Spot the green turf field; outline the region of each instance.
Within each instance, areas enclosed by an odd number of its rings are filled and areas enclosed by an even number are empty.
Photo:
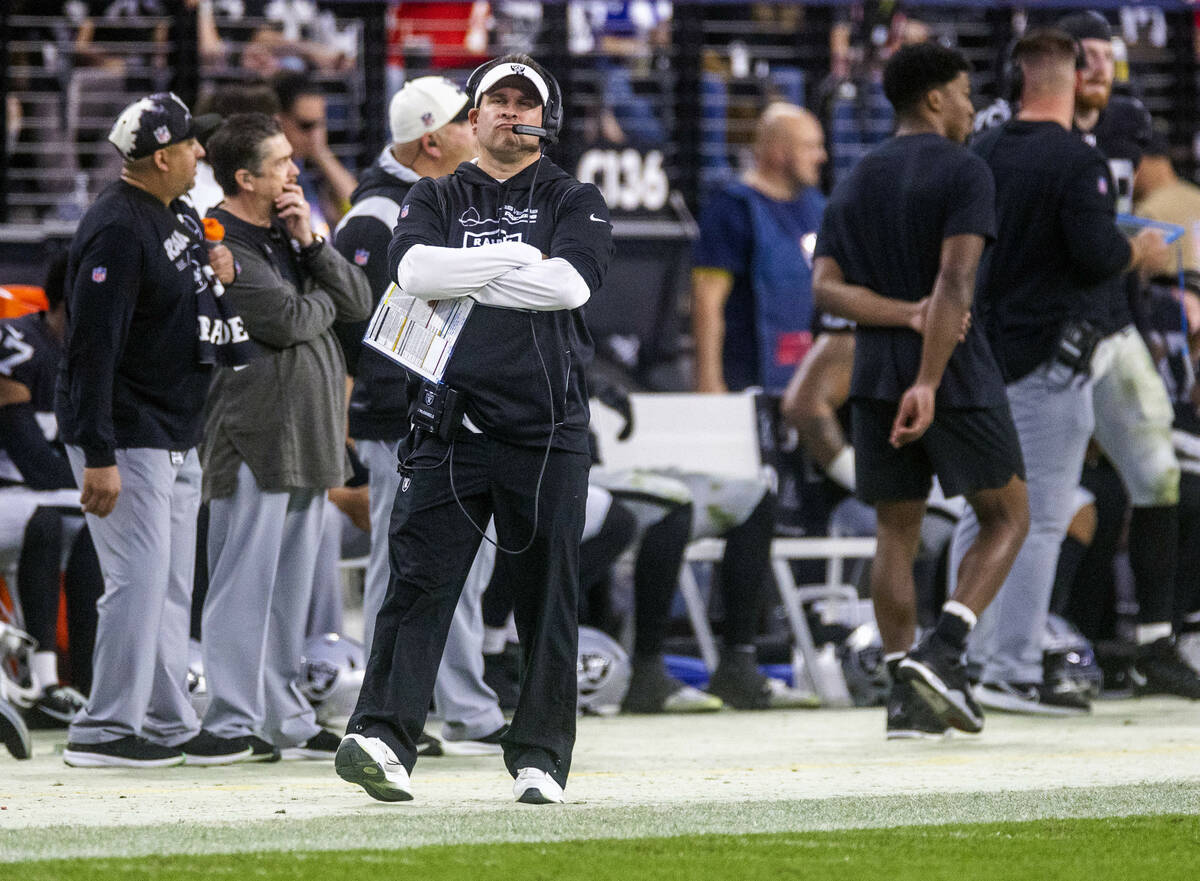
[[[327,881],[413,878],[428,881],[484,881],[488,879],[588,879],[592,881],[642,881],[646,879],[853,879],[882,878],[891,881],[1040,881],[1044,879],[1191,881],[1200,875],[1200,818],[1189,814],[1096,819],[1059,819],[1024,822],[754,835],[696,835],[662,838],[438,846],[391,850],[227,854],[33,862],[21,864],[14,875],[24,881],[65,881],[232,878],[289,881]]]

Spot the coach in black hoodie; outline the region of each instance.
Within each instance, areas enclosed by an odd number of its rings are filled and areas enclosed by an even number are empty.
[[[562,802],[575,737],[578,559],[587,490],[589,413],[583,371],[593,348],[580,309],[601,285],[613,249],[607,208],[597,188],[579,183],[541,155],[541,143],[557,134],[562,98],[552,78],[527,56],[505,56],[472,75],[470,119],[480,146],[479,158],[444,178],[419,180],[403,204],[388,255],[392,276],[403,292],[428,301],[469,296],[476,301],[445,374],[444,383],[467,399],[462,424],[450,444],[426,434],[411,438],[391,523],[391,582],[377,621],[362,692],[336,760],[337,773],[383,801],[411,799],[409,779],[451,616],[489,516],[494,516],[501,551],[497,561],[513,583],[517,627],[524,655],[522,698],[502,744],[518,802]]]

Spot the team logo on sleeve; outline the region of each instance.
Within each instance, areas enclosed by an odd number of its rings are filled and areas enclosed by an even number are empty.
[[[361,267],[365,266],[369,260],[370,252],[366,249],[361,249],[355,249],[354,260],[355,264]]]
[[[400,214],[399,213],[400,218],[405,218],[408,216],[410,208],[409,204],[406,203],[401,209]]]
[[[92,283],[103,283],[107,277],[107,270],[105,266],[98,266],[93,268],[91,275]]]

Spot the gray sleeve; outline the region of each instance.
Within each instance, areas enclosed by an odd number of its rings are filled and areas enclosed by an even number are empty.
[[[303,265],[305,270],[312,275],[318,287],[332,299],[337,311],[336,319],[340,321],[357,321],[369,318],[373,310],[373,298],[369,281],[364,273],[344,258],[333,246],[326,242],[309,251],[303,252]]]
[[[246,331],[255,339],[273,348],[282,349],[318,337],[333,324],[337,308],[330,295],[319,287],[303,295],[279,274],[275,267],[258,252],[239,242],[227,238],[226,243],[233,253],[239,267],[239,273],[234,283],[226,288],[226,296],[243,320]]]

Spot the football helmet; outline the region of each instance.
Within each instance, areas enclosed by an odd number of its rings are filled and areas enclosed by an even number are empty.
[[[890,690],[890,679],[884,659],[882,641],[877,624],[872,620],[853,629],[836,649],[848,691],[855,706],[877,706],[886,704]]]
[[[603,631],[580,625],[577,669],[578,691],[578,705],[581,712],[602,715],[608,715],[616,713],[628,688],[631,671],[628,655],[620,645]]]
[[[1045,685],[1062,687],[1064,683],[1094,699],[1100,694],[1102,675],[1091,643],[1074,625],[1060,616],[1050,613],[1047,617],[1043,643],[1043,669]]]
[[[365,661],[361,644],[335,632],[311,636],[306,642],[296,685],[317,711],[318,722],[350,715],[353,711],[362,684],[365,671]]]

